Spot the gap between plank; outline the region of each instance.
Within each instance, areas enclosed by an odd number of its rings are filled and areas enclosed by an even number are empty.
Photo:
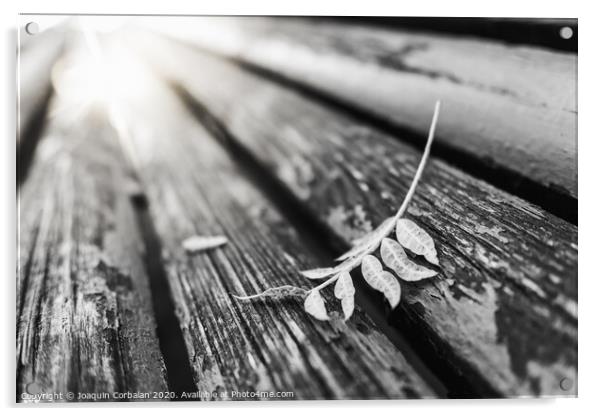
[[[147,199],[143,194],[136,194],[130,197],[144,245],[144,253],[143,260],[149,280],[153,309],[157,326],[156,331],[167,372],[166,376],[170,392],[176,392],[175,401],[191,401],[180,398],[184,392],[190,393],[198,390],[195,384],[192,369],[188,358],[188,354],[183,334],[175,310],[175,306],[164,268],[161,259],[161,244],[151,219]]]

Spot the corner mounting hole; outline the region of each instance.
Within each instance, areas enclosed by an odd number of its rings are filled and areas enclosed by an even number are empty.
[[[573,31],[571,27],[565,26],[566,27],[562,27],[559,32],[561,38],[567,40],[571,39],[573,35]]]
[[[563,391],[567,391],[572,389],[573,385],[573,381],[571,379],[567,378],[563,378],[559,383],[560,387]]]
[[[35,22],[28,22],[25,27],[25,31],[30,35],[36,35],[39,31],[39,25]]]

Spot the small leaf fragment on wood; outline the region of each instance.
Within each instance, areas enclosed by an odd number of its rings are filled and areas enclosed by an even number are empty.
[[[304,303],[304,308],[306,312],[313,316],[317,319],[322,320],[329,320],[329,318],[326,309],[324,300],[318,290],[313,289],[315,290],[311,290]]]
[[[433,240],[425,231],[412,221],[408,219],[402,218],[397,221],[396,232],[396,236],[401,245],[416,254],[424,256],[426,260],[435,265],[439,265],[439,263]]]
[[[209,250],[215,248],[219,247],[228,243],[228,239],[224,236],[193,236],[186,239],[182,242],[182,246],[187,252],[191,253],[195,253]]]
[[[247,296],[243,296],[233,295],[233,297],[240,300],[263,299],[268,298],[277,299],[281,299],[287,297],[304,297],[308,291],[304,289],[295,286],[289,285],[285,285],[283,286],[270,288],[260,293],[253,295]]]

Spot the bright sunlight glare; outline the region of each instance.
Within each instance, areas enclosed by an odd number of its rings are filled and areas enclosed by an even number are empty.
[[[82,26],[82,30],[77,32],[77,45],[72,52],[57,63],[53,69],[52,75],[53,85],[62,103],[79,111],[83,111],[92,106],[101,106],[107,108],[119,106],[121,102],[134,99],[143,99],[149,82],[152,82],[150,72],[139,59],[135,56],[135,52],[122,45],[118,38],[112,38],[110,34],[102,34],[102,42],[100,35],[86,26]]]
[[[72,27],[73,33],[70,37],[73,42],[71,52],[56,64],[52,72],[52,80],[57,96],[57,105],[53,113],[70,122],[74,122],[94,110],[101,109],[108,121],[115,129],[117,138],[131,164],[136,165],[136,158],[132,148],[130,131],[131,127],[127,120],[133,105],[144,102],[152,88],[152,84],[157,82],[157,78],[138,56],[135,50],[127,47],[125,31],[105,32],[93,30],[89,26]]]

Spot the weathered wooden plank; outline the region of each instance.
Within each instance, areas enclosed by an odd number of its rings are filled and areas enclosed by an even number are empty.
[[[359,310],[346,326],[340,318],[326,323],[315,320],[303,311],[302,299],[247,302],[234,299],[233,294],[253,294],[273,286],[289,284],[310,288],[309,282],[298,274],[299,268],[315,266],[316,259],[301,242],[295,231],[249,182],[221,148],[167,86],[155,90],[149,81],[142,100],[134,102],[126,114],[132,149],[157,233],[162,243],[162,258],[181,323],[196,381],[202,399],[212,399],[205,394],[217,393],[219,399],[239,399],[250,392],[292,392],[295,396],[267,397],[279,399],[359,399],[435,397],[434,392],[395,347],[364,313]],[[189,255],[182,246],[183,241],[193,235],[225,235],[230,241],[222,248]]]
[[[576,387],[565,391],[560,388],[562,378],[576,380],[577,348],[577,233],[576,227],[433,158],[428,165],[408,214],[434,237],[441,261],[441,275],[433,282],[404,285],[401,307],[394,318],[421,334],[413,339],[439,359],[437,363],[484,395],[496,394],[508,396],[539,395],[575,395]],[[166,77],[180,85],[184,95],[195,102],[200,112],[209,111],[211,116],[226,129],[235,148],[252,156],[261,166],[274,175],[331,235],[346,243],[372,228],[394,212],[404,197],[415,171],[420,155],[415,149],[280,86],[268,82],[229,63],[176,43],[146,36],[137,40],[136,47]],[[451,105],[443,103],[442,112],[447,112]],[[164,60],[167,53],[177,59]]]
[[[509,170],[570,197],[577,198],[577,55],[521,46],[510,46],[495,42],[448,36],[421,34],[356,25],[295,19],[242,17],[236,18],[207,17],[186,19],[165,29],[170,33],[192,43],[267,70],[321,92],[395,126],[421,133],[426,129],[433,102],[440,98],[446,105],[446,111],[441,117],[438,127],[440,142],[478,159],[480,163],[495,170]]]
[[[148,279],[142,259],[142,245],[134,212],[124,187],[130,182],[114,131],[104,115],[91,113],[75,120],[70,113],[74,107],[64,108],[59,101],[54,101],[53,114],[37,149],[29,178],[19,190],[18,199],[19,215],[17,299],[17,401],[39,400],[23,393],[63,393],[50,399],[56,401],[89,400],[115,400],[114,392],[129,393],[163,391],[167,389],[164,364],[157,339]],[[66,395],[68,391],[74,394],[73,400]],[[97,394],[80,397],[78,393]]]

